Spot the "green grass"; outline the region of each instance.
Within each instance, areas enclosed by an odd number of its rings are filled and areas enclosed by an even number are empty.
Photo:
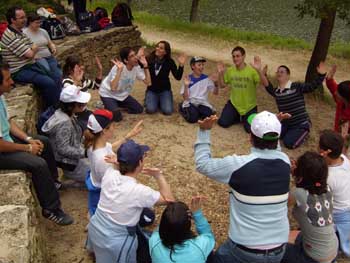
[[[282,36],[264,32],[259,32],[235,29],[230,27],[205,23],[200,23],[192,24],[183,20],[160,15],[152,14],[147,12],[135,11],[133,13],[136,23],[156,27],[163,30],[167,30],[186,33],[198,36],[210,36],[210,38],[215,38],[219,40],[232,41],[238,41],[260,45],[279,49],[302,50],[307,50],[311,51],[313,47],[313,44],[305,40],[297,38]],[[350,44],[346,42],[337,42],[337,41],[330,45],[329,54],[342,58],[350,58]],[[116,4],[110,1],[100,0],[98,1],[93,1],[88,6],[91,10],[98,6],[101,6],[106,8],[110,14]]]

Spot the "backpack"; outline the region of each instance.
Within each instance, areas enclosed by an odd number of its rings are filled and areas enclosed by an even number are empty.
[[[79,35],[81,33],[79,28],[75,22],[71,19],[68,17],[65,16],[61,18],[62,23],[64,30],[67,36],[68,35]]]
[[[108,12],[105,8],[99,7],[97,7],[94,11],[94,15],[97,21],[98,21],[103,18],[108,18]]]
[[[62,23],[56,18],[43,18],[41,24],[41,28],[45,29],[48,33],[49,35],[51,40],[62,39],[65,37],[65,32]]]
[[[131,10],[128,4],[126,3],[118,3],[113,10],[112,15],[112,21],[115,26],[131,26],[133,18]]]
[[[0,24],[0,41],[1,39],[3,34],[7,28],[8,27],[8,23],[4,21],[1,21]]]
[[[100,27],[93,13],[91,12],[83,12],[78,14],[78,20],[77,24],[78,24],[82,33],[87,33],[94,32],[100,30]]]
[[[45,135],[45,133],[41,130],[46,121],[55,113],[56,109],[56,107],[52,106],[50,106],[43,112],[39,115],[38,120],[36,126],[36,127],[38,134]]]

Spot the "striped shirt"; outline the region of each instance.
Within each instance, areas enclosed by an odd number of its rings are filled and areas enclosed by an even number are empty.
[[[11,74],[16,72],[26,65],[34,63],[33,58],[28,58],[23,55],[32,47],[33,43],[22,31],[17,31],[9,25],[3,34],[0,43],[2,49],[1,53],[2,53],[3,60],[9,64]]]
[[[325,77],[325,73],[324,75],[319,74],[317,78],[311,83],[306,83],[292,82],[290,86],[286,88],[282,89],[278,88],[274,88],[270,81],[269,86],[265,87],[268,93],[275,98],[279,112],[282,112],[291,114],[291,118],[283,120],[282,124],[288,127],[294,127],[306,122],[310,122],[310,119],[306,109],[304,97],[304,93],[312,92],[313,91],[322,85],[322,83]]]
[[[89,79],[83,77],[82,84],[82,88],[81,86],[77,86],[81,89],[80,90],[85,92],[89,89],[99,89],[100,85],[102,81],[101,79],[96,78],[95,81],[93,81]],[[62,84],[63,88],[65,88],[70,85],[74,85],[74,80],[68,77],[62,80]]]

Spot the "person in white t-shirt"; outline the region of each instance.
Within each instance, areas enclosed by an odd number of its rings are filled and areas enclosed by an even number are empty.
[[[340,242],[340,248],[348,258],[350,255],[350,184],[350,161],[342,152],[344,144],[344,138],[339,134],[330,130],[324,130],[321,134],[319,141],[320,154],[324,157],[328,165],[329,174],[327,182],[333,194],[333,204],[334,208],[333,215]]]
[[[145,208],[150,208],[156,205],[164,205],[168,202],[174,200],[171,190],[162,173],[158,168],[144,168],[144,158],[145,154],[150,148],[145,145],[140,145],[131,140],[129,140],[120,146],[117,152],[117,158],[119,171],[113,168],[109,168],[105,173],[102,179],[100,200],[96,212],[91,219],[88,228],[88,234],[87,249],[94,252],[97,263],[122,262],[136,262],[136,250],[138,247],[138,239],[136,235],[136,229],[142,214]],[[141,172],[154,178],[159,188],[158,192],[149,187],[137,182],[137,178]]]
[[[141,47],[136,55],[135,51],[129,47],[125,47],[120,50],[120,61],[116,59],[110,60],[115,64],[107,76],[102,82],[99,92],[100,96],[105,108],[113,112],[118,111],[118,108],[126,108],[129,114],[139,114],[143,112],[143,106],[134,98],[130,94],[133,88],[136,79],[143,81],[146,86],[151,84],[150,74],[147,61],[144,54],[144,49]],[[143,68],[140,67],[139,62],[142,64]]]
[[[209,91],[216,95],[218,94],[218,87],[213,82],[218,80],[218,76],[214,74],[210,76],[203,74],[205,59],[201,57],[192,57],[190,61],[190,65],[192,70],[192,73],[184,78],[184,82],[180,92],[183,96],[184,100],[179,106],[179,111],[186,121],[190,123],[195,123],[199,120],[210,116],[214,114],[213,106],[209,103],[208,98]]]
[[[114,166],[107,160],[117,159],[114,151],[116,151],[122,143],[138,134],[142,129],[142,125],[143,121],[139,121],[134,128],[121,139],[117,140],[112,143],[107,142],[114,137],[115,131],[113,123],[113,113],[104,109],[96,109],[89,117],[87,125],[87,133],[85,133],[85,145],[90,165],[90,172],[86,179],[86,185],[89,191],[88,198],[88,207],[90,216],[94,215],[100,196],[100,191],[102,178],[107,169]]]

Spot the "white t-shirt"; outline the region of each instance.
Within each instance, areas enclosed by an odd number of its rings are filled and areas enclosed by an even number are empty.
[[[191,82],[189,86],[189,101],[184,101],[183,103],[183,107],[189,107],[189,103],[196,105],[194,106],[203,105],[212,108],[211,104],[209,103],[208,98],[209,91],[213,91],[215,87],[215,85],[211,79],[209,79],[207,75],[203,74],[198,78],[195,78],[191,73],[189,76]],[[182,95],[184,92],[185,87],[183,83],[180,93]]]
[[[98,208],[103,212],[114,222],[120,225],[129,226],[135,226],[139,221],[143,208],[149,208],[153,207],[160,197],[160,192],[154,190],[149,187],[137,182],[135,178],[123,175],[121,175],[119,171],[113,168],[109,168],[104,175],[102,179],[100,201],[99,199]]]
[[[343,162],[341,165],[335,166],[329,166],[329,174],[327,182],[333,194],[333,202],[334,212],[348,210],[350,211],[350,161],[346,156],[342,154]]]
[[[38,32],[33,32],[28,29],[30,28],[25,28],[23,31],[33,43],[35,43],[38,47],[39,48],[37,53],[35,55],[35,59],[50,57],[52,55],[48,47],[48,44],[50,40],[50,38],[46,30],[39,28]]]
[[[92,184],[96,187],[101,188],[101,184],[102,178],[108,168],[113,167],[113,165],[109,163],[107,163],[104,159],[106,155],[110,155],[115,154],[113,151],[111,143],[107,143],[105,147],[94,150],[92,150],[92,147],[89,148],[87,153],[90,164],[91,174],[91,180]]]
[[[117,74],[118,69],[117,66],[113,66],[111,70],[107,76],[103,80],[99,89],[99,93],[101,97],[113,98],[119,101],[124,101],[130,94],[134,85],[136,79],[143,81],[146,77],[144,71],[140,66],[136,66],[130,71],[124,66],[120,78],[116,92],[111,90],[111,83]]]

